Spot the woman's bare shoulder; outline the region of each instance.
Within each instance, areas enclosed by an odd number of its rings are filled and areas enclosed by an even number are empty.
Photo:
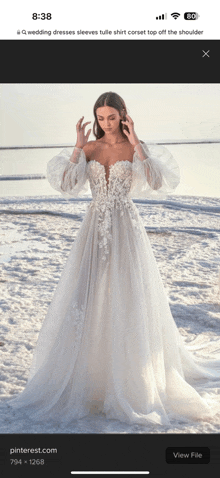
[[[94,150],[97,145],[97,141],[96,140],[92,141],[93,140],[89,141],[84,145],[83,150],[86,156],[87,161],[89,161],[90,157],[90,156]]]
[[[97,142],[95,139],[94,141],[92,140],[90,141],[88,141],[83,147],[83,149],[86,153],[86,151],[90,151],[90,150],[94,149],[95,146]]]

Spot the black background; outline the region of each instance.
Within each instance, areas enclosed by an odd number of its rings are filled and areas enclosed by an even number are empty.
[[[1,83],[145,83],[218,83],[220,79],[219,58],[219,45],[220,41],[216,40],[48,40],[4,40],[0,40],[1,56]],[[203,51],[209,51],[209,57],[204,55]]]

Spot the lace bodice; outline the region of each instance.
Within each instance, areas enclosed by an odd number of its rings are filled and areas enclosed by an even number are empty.
[[[109,174],[107,179],[107,169],[104,165],[99,162],[95,160],[91,160],[88,164],[88,174],[92,196],[97,199],[102,194],[110,196],[117,196],[121,198],[129,193],[131,187],[132,177],[132,163],[127,160],[123,161],[119,161],[109,166]]]

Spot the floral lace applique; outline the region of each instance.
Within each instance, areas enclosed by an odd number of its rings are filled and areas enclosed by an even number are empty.
[[[66,320],[74,323],[74,330],[76,337],[77,341],[81,338],[84,324],[85,312],[86,308],[85,305],[78,306],[80,305],[76,302],[73,302],[69,311],[67,315]]]
[[[132,169],[130,161],[118,161],[112,165],[109,166],[109,177],[108,186],[107,183],[105,173],[105,166],[97,161],[93,160],[89,162],[90,167],[89,172],[91,192],[92,190],[93,199],[90,205],[91,209],[98,212],[98,231],[100,235],[99,246],[103,251],[102,260],[106,261],[109,251],[109,247],[112,240],[111,228],[112,224],[112,212],[113,208],[120,209],[120,214],[122,217],[126,210],[129,210],[131,220],[136,229],[140,232],[140,223],[137,210],[131,199],[127,196],[130,190],[132,178]]]

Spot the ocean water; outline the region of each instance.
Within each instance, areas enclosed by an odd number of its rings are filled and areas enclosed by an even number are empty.
[[[29,175],[41,175],[46,176],[46,170],[47,162],[63,148],[54,149],[54,148],[49,149],[0,150],[0,176],[20,176],[24,178],[19,180],[0,180],[0,197],[13,196],[33,196],[59,194],[59,193],[52,189],[47,180],[48,179],[24,179]]]
[[[52,189],[46,178],[45,180],[47,162],[61,150],[62,146],[58,148],[33,149],[15,150],[0,150],[0,197],[23,196],[39,196],[59,195],[59,193]],[[192,144],[170,145],[166,146],[178,162],[181,174],[181,181],[174,194],[177,195],[183,195],[207,197],[220,197],[220,143],[216,144]],[[20,180],[10,179],[10,176],[20,176]],[[36,179],[33,175],[38,175],[42,178]],[[2,180],[5,176],[9,180]],[[32,174],[33,179],[29,179]]]

